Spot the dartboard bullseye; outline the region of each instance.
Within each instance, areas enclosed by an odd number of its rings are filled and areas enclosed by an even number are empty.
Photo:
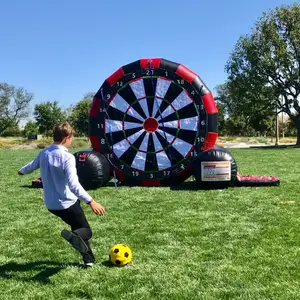
[[[167,60],[158,58],[159,59],[142,59],[122,67],[106,79],[94,97],[89,116],[89,134],[93,149],[106,155],[119,181],[128,183],[132,185],[142,185],[151,186],[177,184],[191,176],[194,158],[201,152],[214,146],[217,138],[218,122],[218,111],[212,94],[202,81],[199,76],[184,66]]]
[[[154,118],[148,117],[144,122],[143,127],[147,132],[151,133],[155,132],[158,128],[158,121]]]

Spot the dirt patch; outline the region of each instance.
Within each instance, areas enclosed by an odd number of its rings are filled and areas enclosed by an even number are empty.
[[[34,149],[38,149],[38,148],[37,144],[33,143],[31,144],[9,144],[2,147],[0,148],[7,149],[27,149],[31,150]]]

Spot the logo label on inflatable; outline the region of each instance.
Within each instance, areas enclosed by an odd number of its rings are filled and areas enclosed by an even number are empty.
[[[230,161],[218,161],[214,162],[201,162],[201,180],[204,181],[230,181],[231,179],[231,165]]]

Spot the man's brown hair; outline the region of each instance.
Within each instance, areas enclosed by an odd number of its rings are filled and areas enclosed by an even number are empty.
[[[73,136],[75,132],[71,125],[66,121],[64,122],[59,123],[54,127],[53,134],[53,138],[54,142],[60,142],[65,138],[68,136]]]

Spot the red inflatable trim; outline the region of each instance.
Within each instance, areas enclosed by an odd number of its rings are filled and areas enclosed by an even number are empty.
[[[143,186],[160,186],[161,184],[160,180],[142,180],[141,183]]]
[[[98,98],[94,97],[93,100],[89,113],[89,116],[92,117],[97,117],[99,113],[100,109],[101,100]]]
[[[192,83],[193,80],[197,77],[198,77],[198,75],[183,65],[179,65],[179,67],[177,69],[176,74],[180,76],[184,79],[190,83]]]
[[[208,93],[208,94],[202,96],[203,103],[206,111],[207,111],[208,114],[213,114],[218,112],[218,110],[213,96],[212,93]]]
[[[120,68],[116,71],[109,77],[106,80],[110,85],[111,86],[117,82],[118,80],[124,76],[124,72],[122,68],[122,67]]]
[[[100,144],[97,136],[90,136],[90,140],[93,147],[96,151],[101,152],[101,146]]]
[[[214,132],[208,132],[206,136],[205,141],[201,149],[203,150],[207,150],[212,148],[214,147],[218,137],[218,133]]]
[[[149,63],[151,60],[151,68],[154,69],[159,68],[160,66],[161,59],[159,58],[156,58],[152,59],[142,59],[140,60],[140,64],[141,68],[147,69],[148,67],[149,69]]]

